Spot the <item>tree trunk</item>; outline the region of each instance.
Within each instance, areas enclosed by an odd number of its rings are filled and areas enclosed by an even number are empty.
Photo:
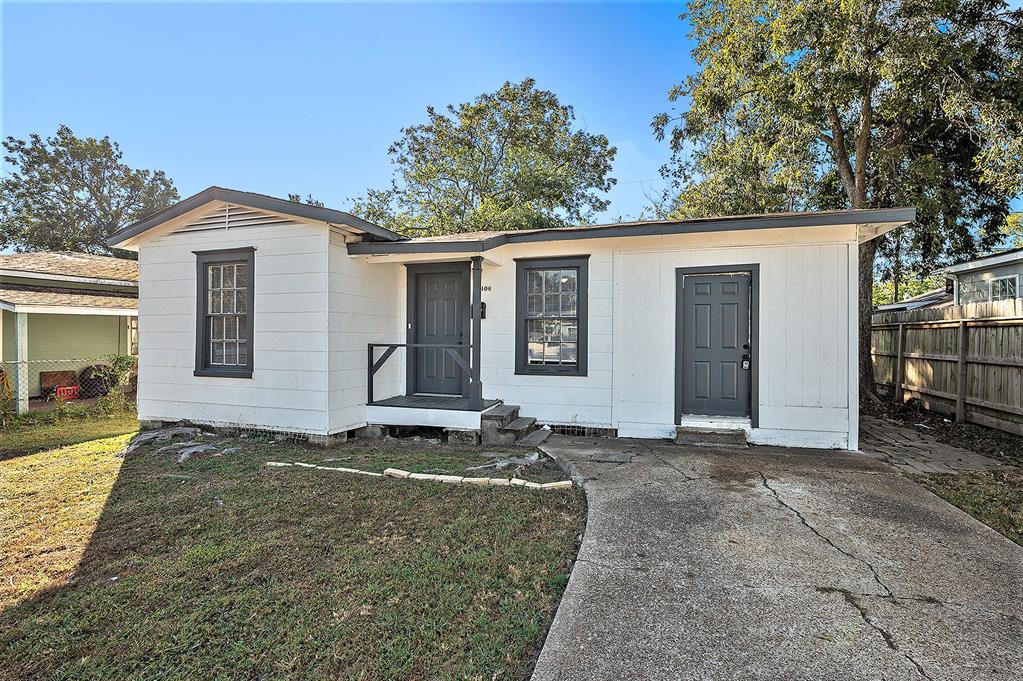
[[[871,325],[874,261],[877,248],[877,240],[871,239],[859,245],[858,260],[859,273],[858,271],[859,284],[858,307],[859,326],[858,333],[859,355],[859,389],[861,396],[876,400],[877,396],[876,385],[874,380],[873,361],[870,353],[871,347]]]

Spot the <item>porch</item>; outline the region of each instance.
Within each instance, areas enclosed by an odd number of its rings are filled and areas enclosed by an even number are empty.
[[[476,430],[480,428],[482,413],[500,403],[499,399],[484,399],[480,368],[481,321],[485,313],[481,302],[482,282],[482,256],[453,262],[407,263],[407,338],[405,343],[367,343],[367,419],[369,423],[384,425],[414,425]],[[391,362],[391,380],[384,378],[383,397],[378,397],[377,374]],[[404,378],[399,381],[396,395],[393,365],[403,357],[405,364]]]

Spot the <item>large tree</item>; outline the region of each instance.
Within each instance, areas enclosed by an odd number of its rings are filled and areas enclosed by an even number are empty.
[[[992,0],[692,0],[684,17],[690,23],[698,71],[668,93],[685,110],[658,115],[652,123],[657,136],[669,137],[674,159],[664,170],[678,185],[677,215],[695,215],[767,212],[781,210],[917,206],[918,218],[903,245],[916,250],[916,259],[933,263],[938,257],[968,255],[994,244],[1002,235],[1012,197],[1023,194],[1023,13]],[[860,246],[860,386],[873,394],[874,386],[869,352],[871,296],[877,241]]]
[[[44,139],[38,134],[30,135],[28,141],[7,137],[3,142],[8,171],[0,182],[0,247],[21,250],[65,250],[99,254],[111,253],[111,249],[105,245],[106,238],[119,228],[167,207],[179,199],[178,191],[164,172],[134,169],[122,162],[122,153],[117,143],[108,138],[77,138],[68,126],[61,125],[55,136]]]
[[[586,220],[591,213],[604,210],[609,202],[599,196],[616,183],[609,175],[616,152],[605,136],[574,128],[573,107],[562,104],[553,92],[536,88],[533,78],[517,83],[506,82],[495,92],[482,94],[471,102],[447,106],[443,112],[428,106],[426,123],[404,128],[399,139],[388,148],[395,171],[390,187],[355,198],[354,213],[397,231],[421,235],[482,230],[499,230],[553,227]]]

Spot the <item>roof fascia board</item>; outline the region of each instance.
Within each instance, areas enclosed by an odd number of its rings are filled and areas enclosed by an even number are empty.
[[[138,317],[138,310],[134,308],[110,308],[88,307],[45,305],[34,305],[16,304],[0,300],[0,309],[16,313],[43,314],[88,315],[115,316],[127,316]]]
[[[940,273],[944,273],[955,274],[994,267],[1018,261],[1023,260],[1023,252],[1016,252],[1014,253],[996,255],[950,266],[936,270]]]
[[[407,242],[378,243],[366,242],[349,245],[349,253],[353,255],[400,253],[481,252],[509,243],[522,243],[604,238],[647,236],[804,227],[823,227],[868,224],[882,224],[896,226],[912,221],[915,217],[915,208],[846,211],[828,214],[810,214],[794,216],[761,216],[749,218],[727,218],[686,222],[677,222],[637,225],[613,225],[573,230],[551,230],[514,234],[506,234],[470,242]]]
[[[397,241],[402,237],[396,233],[345,212],[262,195],[217,187],[211,187],[166,208],[151,216],[119,230],[110,236],[106,242],[108,246],[116,247],[151,229],[214,201],[220,201],[316,221],[348,226],[354,229],[388,241]]]
[[[0,276],[59,281],[135,288],[139,287],[137,281],[86,277],[22,270],[0,269]]]

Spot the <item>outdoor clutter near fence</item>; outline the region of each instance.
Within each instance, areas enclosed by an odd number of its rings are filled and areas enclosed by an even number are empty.
[[[875,380],[878,384],[892,386],[894,399],[901,402],[916,397],[925,408],[952,415],[961,423],[970,422],[1023,435],[1023,298],[900,312],[875,313],[872,318],[872,352]]]
[[[69,359],[44,359],[20,361],[0,361],[0,407],[9,407],[18,413],[49,408],[61,401],[89,400],[106,396],[119,381],[113,364],[121,363],[120,356],[104,356]],[[134,385],[125,385],[130,393],[134,391]]]

